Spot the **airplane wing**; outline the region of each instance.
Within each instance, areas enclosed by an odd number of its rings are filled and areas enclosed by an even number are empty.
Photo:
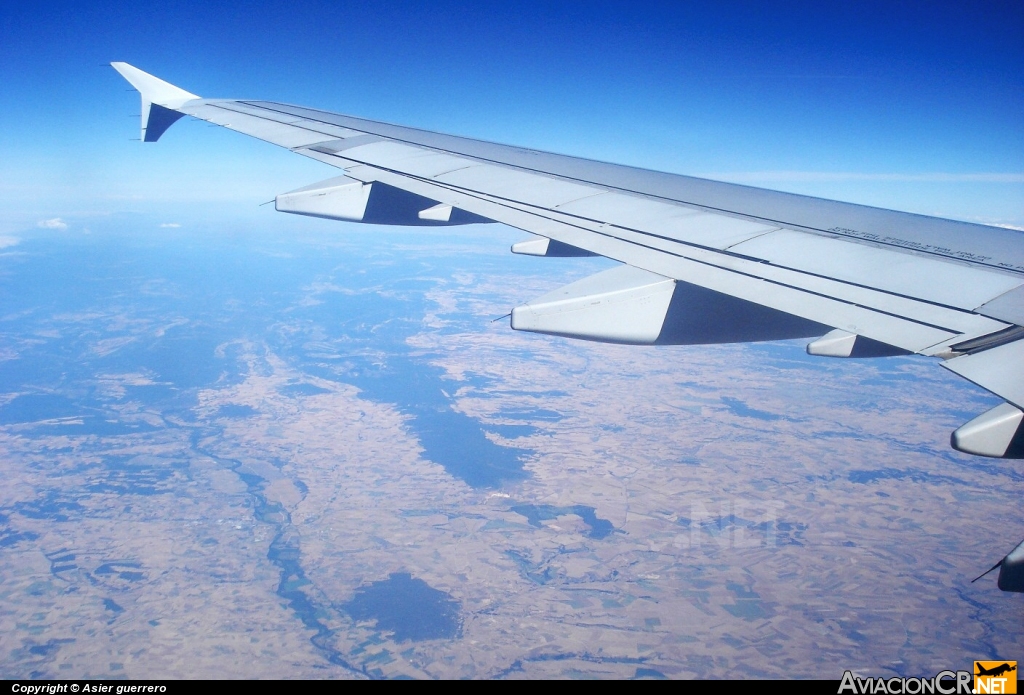
[[[278,211],[379,224],[430,225],[500,222],[537,236],[513,246],[513,252],[542,256],[601,255],[623,264],[516,307],[511,314],[512,329],[628,344],[694,344],[818,337],[806,347],[811,355],[854,358],[914,353],[942,359],[942,365],[1006,401],[952,433],[952,446],[966,453],[1024,459],[1024,232],[953,221],[629,167],[458,137],[268,101],[203,99],[124,63],[111,63],[142,95],[142,141],[156,141],[178,118],[187,115],[270,142],[341,169],[344,174],[276,197]]]

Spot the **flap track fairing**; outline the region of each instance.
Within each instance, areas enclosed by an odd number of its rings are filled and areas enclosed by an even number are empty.
[[[906,355],[913,354],[906,350],[842,330],[837,329],[806,345],[808,355],[845,358],[868,358]]]
[[[975,418],[954,431],[951,436],[951,446],[956,450],[975,455],[997,458],[1019,459],[1024,458],[1024,412],[1009,403],[1003,403]]]
[[[519,242],[512,245],[511,252],[515,254],[543,257],[594,257],[596,254],[565,243],[543,237]]]
[[[826,326],[697,286],[624,265],[597,274],[563,287],[513,310],[510,322],[513,329],[603,342],[646,345],[685,345],[742,342],[803,338],[821,334],[827,330]]]
[[[278,211],[322,218],[382,225],[423,226],[448,226],[492,222],[486,218],[377,181],[367,183],[345,176],[339,176],[280,195],[275,198],[275,207]]]

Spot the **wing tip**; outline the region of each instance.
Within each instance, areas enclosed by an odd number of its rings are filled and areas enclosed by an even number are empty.
[[[109,64],[136,89],[140,92],[144,101],[173,109],[179,107],[188,101],[202,98],[201,97],[165,81],[126,62],[120,61],[113,61]]]
[[[145,142],[154,142],[176,121],[183,115],[178,111],[185,103],[202,98],[196,95],[149,74],[125,62],[114,61],[109,64],[141,94],[141,140]]]

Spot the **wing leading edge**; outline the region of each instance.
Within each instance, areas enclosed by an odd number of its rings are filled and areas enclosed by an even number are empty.
[[[808,344],[809,354],[837,357],[870,357],[912,353],[940,358],[943,366],[1007,401],[952,433],[954,448],[982,456],[1024,458],[1024,235],[1020,232],[663,173],[480,141],[272,102],[203,99],[125,63],[111,63],[142,95],[142,140],[155,142],[176,119],[187,115],[270,142],[341,169],[345,174],[277,197],[276,206],[280,211],[375,224],[435,225],[500,222],[537,235],[537,240],[515,245],[513,252],[547,256],[602,255],[625,264],[517,307],[510,318],[514,329],[594,340],[635,344],[694,344],[824,336]]]

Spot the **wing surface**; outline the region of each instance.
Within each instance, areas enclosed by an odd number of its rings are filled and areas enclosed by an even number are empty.
[[[832,333],[808,347],[810,353],[847,356],[913,353],[944,358],[944,366],[1024,409],[1024,236],[1021,232],[652,171],[447,135],[275,102],[201,99],[120,62],[113,66],[141,91],[144,104],[207,121],[266,141],[339,168],[367,206],[368,184],[408,193],[424,207],[418,219],[447,221],[452,210],[519,228],[566,248],[606,256],[645,272],[647,276],[612,274],[590,283],[607,304],[619,307],[600,321],[625,321],[631,306],[666,305],[660,317],[672,314],[673,286],[700,290],[767,310],[758,321],[785,314]],[[585,318],[575,289],[532,306],[536,316]],[[626,330],[615,333],[616,342],[656,342],[660,330],[632,333]],[[732,305],[717,300],[700,305],[723,310],[710,320],[728,321]],[[575,329],[543,331],[593,339],[602,334]],[[1024,439],[1024,424],[1010,438]],[[972,450],[966,439],[957,448]]]

